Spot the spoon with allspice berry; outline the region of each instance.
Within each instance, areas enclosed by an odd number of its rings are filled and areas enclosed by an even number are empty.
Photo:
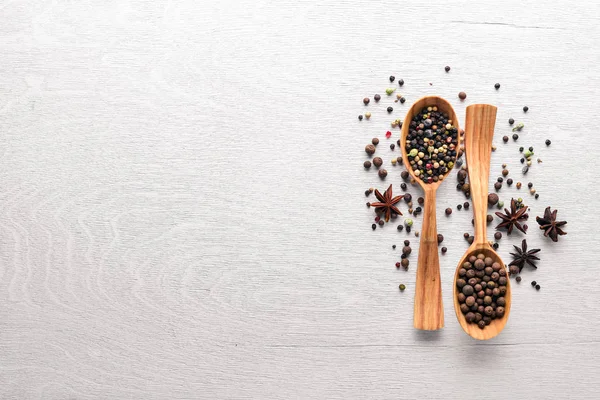
[[[436,190],[454,166],[459,148],[460,137],[457,116],[451,105],[443,98],[436,96],[428,96],[420,99],[411,106],[407,113],[402,126],[401,139],[401,148],[403,161],[412,179],[420,185],[424,191],[423,222],[420,237],[420,244],[417,264],[413,327],[423,330],[436,330],[444,327],[444,320],[441,287],[436,220]]]
[[[463,330],[472,337],[479,340],[491,339],[500,333],[505,326],[510,313],[511,293],[508,273],[502,260],[490,245],[486,238],[488,184],[492,143],[497,107],[484,104],[476,104],[467,107],[465,127],[465,154],[468,167],[471,194],[474,216],[475,239],[458,264],[454,280],[454,305],[456,316]]]

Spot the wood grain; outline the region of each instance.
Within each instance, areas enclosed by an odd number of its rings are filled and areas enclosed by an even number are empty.
[[[423,217],[422,228],[420,234],[419,250],[417,264],[413,324],[416,329],[427,330],[435,330],[443,328],[444,320],[438,246],[438,235],[436,226],[436,190],[445,179],[433,183],[427,184],[415,176],[414,171],[410,166],[408,157],[407,140],[410,124],[415,114],[419,112],[426,107],[436,107],[443,112],[448,114],[455,127],[460,131],[457,115],[451,105],[444,99],[438,96],[426,96],[416,101],[407,112],[402,126],[400,143],[403,161],[410,175],[422,189],[424,193]],[[446,177],[452,176],[449,172]]]
[[[592,112],[600,94],[600,76],[593,67],[600,59],[600,4],[596,2],[451,1],[405,2],[283,0],[279,1],[20,0],[0,2],[0,399],[460,399],[481,397],[481,385],[467,385],[464,378],[485,370],[486,399],[596,399],[598,391],[600,290],[596,254],[599,192],[595,169],[572,164],[583,144],[593,146],[599,134],[581,110]],[[542,248],[539,269],[523,269],[523,283],[513,285],[510,322],[498,337],[481,343],[463,334],[455,318],[446,318],[444,329],[432,332],[414,330],[412,315],[418,238],[395,229],[402,219],[372,231],[374,212],[366,207],[366,188],[399,188],[401,168],[389,162],[401,153],[384,136],[394,118],[403,118],[411,103],[426,94],[448,98],[462,123],[468,104],[489,103],[499,107],[489,180],[493,184],[505,162],[514,181],[533,182],[540,196],[536,202],[525,189],[504,186],[498,193],[503,202],[521,196],[531,208],[528,236],[516,233],[499,241],[502,259],[525,237],[532,248]],[[456,210],[465,200],[452,177],[437,190],[437,208],[453,207],[452,216],[440,215],[436,225],[449,252],[439,257],[445,316],[453,315],[451,286],[457,262],[468,247],[461,234],[473,232],[471,211]],[[547,206],[557,207],[569,233],[554,244],[538,232],[534,219]],[[373,169],[364,171],[364,147],[374,136],[381,139],[377,152],[389,173],[384,183]],[[534,163],[527,176],[520,175],[518,146],[535,146]],[[410,271],[395,270],[402,241],[411,239]],[[513,135],[507,122],[510,117],[526,125],[517,142],[502,143],[501,137]],[[392,85],[408,102],[396,103],[383,91]],[[363,106],[362,98],[380,93],[382,101]],[[389,74],[405,80],[403,88],[389,82]],[[359,123],[357,116],[369,110],[373,116]],[[542,284],[539,293],[529,285],[532,279]],[[469,95],[463,103],[457,99],[459,90]],[[408,192],[418,198],[419,188],[409,186]],[[422,230],[421,218],[415,218],[415,230]],[[590,166],[599,158],[591,151]]]

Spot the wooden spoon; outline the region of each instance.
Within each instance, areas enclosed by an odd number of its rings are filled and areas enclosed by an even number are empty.
[[[458,272],[463,263],[473,254],[481,253],[499,263],[504,268],[505,264],[489,244],[486,237],[488,184],[492,142],[496,117],[497,108],[493,106],[484,104],[477,104],[468,106],[466,110],[465,135],[465,154],[467,162],[471,196],[473,205],[475,236],[474,241],[458,264],[454,279],[454,307],[457,318],[464,331],[472,337],[479,340],[485,340],[493,338],[501,332],[505,325],[509,316],[511,303],[510,279],[507,279],[505,299],[506,300],[504,317],[495,319],[483,329],[479,328],[476,324],[467,322],[462,312],[457,298],[458,290],[456,282],[459,277]]]
[[[441,286],[436,221],[436,191],[443,180],[429,184],[424,182],[415,176],[408,159],[406,141],[409,131],[410,124],[415,114],[426,107],[435,106],[441,111],[447,113],[454,126],[459,130],[457,117],[451,105],[443,98],[436,96],[426,96],[414,103],[407,113],[402,127],[401,138],[401,147],[403,162],[412,178],[422,187],[425,195],[425,200],[423,208],[423,222],[420,234],[420,244],[416,277],[414,312],[414,327],[423,330],[434,330],[441,329],[444,325],[444,321]]]

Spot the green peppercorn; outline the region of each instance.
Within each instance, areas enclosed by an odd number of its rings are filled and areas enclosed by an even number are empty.
[[[405,284],[400,284],[399,286],[399,290],[402,291],[404,291],[406,288]]]
[[[394,91],[397,89],[393,88],[387,88],[385,91],[388,96],[389,96],[394,93]]]

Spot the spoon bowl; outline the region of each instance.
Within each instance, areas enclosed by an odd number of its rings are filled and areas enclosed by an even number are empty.
[[[448,114],[449,119],[457,130],[458,143],[460,143],[458,120],[455,112],[449,102],[439,96],[426,96],[414,103],[408,111],[403,122],[401,134],[401,148],[403,163],[411,177],[421,186],[424,192],[425,201],[423,207],[423,221],[420,238],[420,244],[417,265],[414,310],[414,327],[423,330],[436,330],[444,327],[444,321],[441,286],[436,223],[436,190],[444,179],[438,180],[438,182],[426,183],[416,176],[409,162],[407,151],[407,139],[411,122],[414,116],[425,107],[437,107],[438,111]],[[443,176],[447,177],[450,171]]]
[[[490,324],[481,329],[476,324],[467,322],[465,316],[461,311],[457,296],[459,291],[456,282],[459,277],[459,270],[471,255],[481,253],[497,262],[504,268],[504,263],[499,256],[488,243],[486,233],[486,228],[488,185],[492,142],[497,108],[491,105],[478,104],[467,107],[465,129],[465,154],[468,166],[470,187],[474,216],[475,239],[473,243],[459,262],[455,273],[453,291],[455,312],[460,325],[465,332],[472,337],[479,340],[487,340],[496,336],[504,329],[510,313],[511,299],[510,279],[506,279],[505,310],[503,317],[492,320]],[[505,276],[508,278],[508,270]]]

